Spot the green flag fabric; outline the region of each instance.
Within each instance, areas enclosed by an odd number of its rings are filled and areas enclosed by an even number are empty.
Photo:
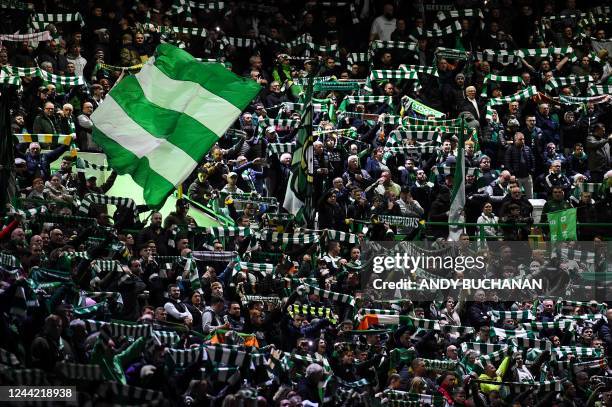
[[[291,167],[292,171],[288,182],[285,196],[283,206],[290,214],[294,215],[299,222],[305,223],[311,220],[312,199],[314,164],[313,139],[312,129],[313,109],[312,102],[313,82],[309,81],[304,102],[305,107],[302,115],[301,122],[297,135]]]
[[[92,115],[94,140],[107,154],[110,166],[120,174],[130,174],[136,183],[143,187],[145,201],[151,207],[160,207],[175,187],[183,182],[213,145],[261,89],[255,81],[238,77],[219,64],[204,64],[199,62],[188,53],[170,44],[160,44],[153,58],[149,59],[138,74],[125,77],[111,91],[103,104]]]
[[[549,222],[550,234],[550,241],[558,241],[577,240],[576,223],[577,209],[574,208],[553,212],[547,214]]]
[[[449,214],[449,222],[464,222],[464,215],[463,211],[466,202],[465,189],[465,165],[464,144],[464,122],[462,121],[460,126],[458,150],[457,151],[455,171],[453,181],[453,188],[451,192],[451,204]],[[449,235],[448,239],[452,241],[458,241],[460,236],[463,231],[463,228],[457,225],[449,225]]]

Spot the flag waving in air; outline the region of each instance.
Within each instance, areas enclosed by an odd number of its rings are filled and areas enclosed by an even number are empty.
[[[573,208],[569,209],[547,213],[549,223],[550,233],[550,241],[558,241],[577,240],[576,223],[577,225],[577,209]]]
[[[305,93],[304,104],[304,110],[302,113],[301,124],[297,134],[296,144],[291,166],[291,173],[288,182],[285,196],[283,206],[290,214],[294,215],[297,221],[302,224],[306,224],[311,222],[313,217],[313,204],[312,200],[314,164],[313,140],[312,129],[313,107],[312,103],[313,81],[310,77]]]
[[[146,63],[138,74],[127,76],[111,90],[101,105],[92,115],[94,140],[107,154],[110,166],[120,174],[130,174],[136,183],[143,188],[145,201],[152,208],[161,207],[174,188],[185,180],[217,140],[230,126],[260,90],[259,84],[249,79],[241,78],[230,72],[220,64],[206,64],[198,61],[185,51],[169,44],[162,44],[157,47],[155,55]]]

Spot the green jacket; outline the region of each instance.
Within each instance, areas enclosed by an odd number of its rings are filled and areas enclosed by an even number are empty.
[[[126,349],[122,352],[115,355],[111,358],[104,354],[104,348],[99,337],[96,343],[92,355],[92,363],[99,364],[106,379],[117,381],[125,385],[127,382],[124,370],[129,364],[140,357],[145,345],[145,337],[140,337]]]

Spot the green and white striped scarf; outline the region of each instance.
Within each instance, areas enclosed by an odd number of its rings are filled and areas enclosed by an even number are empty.
[[[520,311],[501,311],[493,310],[488,312],[488,315],[490,315],[493,322],[498,322],[496,321],[507,319],[511,319],[523,322],[531,321],[535,320],[535,316],[530,310]]]
[[[215,345],[205,346],[206,354],[208,360],[217,364],[233,366],[242,366],[248,359],[248,355],[246,351],[240,350],[236,347],[219,344]]]
[[[269,230],[265,230],[260,233],[259,239],[261,240],[275,243],[280,242],[284,243],[301,244],[308,244],[317,243],[320,239],[319,233],[302,233],[298,232],[292,233],[284,233],[276,232]]]
[[[506,349],[508,345],[504,344],[499,344],[476,342],[462,342],[461,345],[462,354],[469,350],[473,350],[477,351],[481,355],[491,354],[495,352],[501,351]]]
[[[302,285],[298,287],[296,291],[301,295],[306,295],[315,294],[323,298],[333,301],[339,302],[354,307],[355,305],[355,298],[349,295],[330,291],[326,290],[306,284],[302,284]]]
[[[554,55],[567,55],[571,54],[574,50],[570,47],[557,48],[555,47],[548,48],[524,49],[520,49],[514,52],[519,57],[523,58],[528,57],[548,57]]]
[[[488,90],[487,86],[489,82],[510,83],[523,83],[522,77],[518,76],[510,76],[491,74],[485,76],[483,83],[483,87],[481,93],[481,97],[486,97],[488,92],[486,91]]]
[[[138,324],[132,325],[113,322],[105,322],[93,320],[84,320],[88,331],[91,332],[97,332],[104,326],[108,326],[113,337],[124,336],[136,338],[141,337],[148,337],[152,335],[153,331],[151,325],[143,324]]]
[[[412,51],[414,52],[417,51],[417,43],[415,42],[391,41],[375,40],[371,42],[369,51],[371,55],[375,50],[380,49],[402,49]]]
[[[67,86],[76,86],[85,84],[84,78],[81,76],[62,76],[50,73],[40,68],[36,67],[27,68],[21,67],[6,66],[1,69],[6,75],[23,77],[24,76],[35,76],[40,78],[47,82]]]
[[[612,93],[612,85],[594,85],[590,87],[589,86],[588,92],[587,92],[589,96],[608,94]]]
[[[550,329],[557,329],[571,331],[575,331],[575,322],[570,320],[561,320],[563,321],[545,322],[537,322],[523,323],[521,324],[525,329],[533,331],[538,331]]]
[[[434,29],[430,30],[426,30],[420,27],[416,27],[414,31],[416,32],[417,37],[410,35],[410,39],[414,41],[418,41],[418,37],[434,38],[438,38],[456,33],[462,30],[461,24],[459,21],[455,21],[450,24],[442,28]]]
[[[116,382],[108,382],[103,385],[108,386],[108,387],[114,395],[120,398],[131,399],[142,401],[143,400],[147,401],[160,400],[164,398],[162,392],[144,388],[135,386],[126,385]]]
[[[510,343],[522,349],[533,349],[533,348],[541,350],[546,350],[550,351],[552,348],[552,343],[548,340],[542,340],[530,338],[520,337],[515,337],[510,339]]]
[[[176,349],[166,348],[164,352],[165,352],[167,362],[171,362],[171,366],[183,367],[202,360],[203,355],[205,351],[203,346],[199,346],[201,347],[197,347],[186,349]]]
[[[5,267],[16,268],[20,267],[20,263],[18,259],[14,256],[10,254],[6,253],[0,253],[0,265],[5,266]]]
[[[83,364],[77,363],[61,362],[56,365],[56,370],[63,378],[73,380],[101,381],[105,381],[101,366],[97,364]]]
[[[508,65],[513,64],[518,61],[518,56],[516,56],[515,52],[511,52],[503,50],[499,50],[485,49],[486,50],[476,52],[476,56],[478,60],[483,61],[487,61],[493,63],[498,63],[505,66]]]
[[[0,365],[0,375],[5,377],[15,384],[22,385],[42,385],[49,384],[48,379],[48,373],[40,369],[16,369]]]
[[[404,401],[415,402],[420,403],[417,405],[428,405],[436,407],[441,407],[445,406],[445,401],[443,397],[438,395],[424,394],[413,393],[404,391],[386,389],[382,393],[383,397],[391,401]]]
[[[593,82],[593,78],[590,75],[586,76],[577,76],[573,75],[568,77],[553,77],[546,83],[545,88],[546,92],[550,92],[553,90],[563,86],[572,86],[580,84],[587,84]]]
[[[351,233],[333,230],[327,230],[327,239],[351,244],[355,244],[359,243],[359,236]]]
[[[261,302],[265,304],[272,303],[270,304],[280,305],[282,302],[281,298],[277,296],[271,296],[251,295],[242,295],[241,299],[243,306],[248,306],[252,302]]]
[[[437,67],[434,67],[415,65],[411,65],[401,64],[399,67],[400,70],[403,70],[407,72],[413,72],[426,74],[438,77]]]
[[[596,104],[605,103],[609,102],[611,97],[608,93],[603,95],[591,96],[585,97],[573,96],[559,95],[559,102],[566,105],[580,105],[588,103]]]
[[[300,126],[301,122],[300,120],[283,119],[279,119],[265,118],[259,122],[259,127],[273,126],[280,127],[287,127],[296,128]]]
[[[494,106],[509,103],[515,101],[522,101],[534,96],[538,93],[537,89],[534,85],[530,87],[522,90],[512,95],[496,98],[490,99],[486,106],[486,116],[487,120],[492,120],[493,115],[492,108]]]
[[[282,154],[286,153],[293,154],[293,153],[295,149],[295,143],[271,143],[267,145],[267,154],[268,156],[275,155],[275,154],[280,156]]]
[[[41,30],[45,28],[47,24],[67,23],[76,22],[80,22],[81,28],[85,24],[82,17],[80,13],[76,12],[75,13],[55,14],[47,14],[37,13],[32,15],[31,20],[31,24],[33,28],[37,30]]]
[[[217,237],[237,237],[235,236],[246,237],[255,235],[255,231],[249,227],[222,226],[223,227],[211,227],[205,228],[205,233],[211,234]]]
[[[599,349],[587,347],[571,346],[560,346],[562,347],[552,348],[551,351],[551,357],[554,361],[569,355],[573,355],[579,358],[582,357],[601,357],[603,352]]]
[[[105,172],[112,171],[112,167],[95,164],[81,158],[77,158],[77,169],[81,169],[90,168],[98,171]]]
[[[478,383],[492,384],[504,387],[508,387],[511,388],[511,391],[519,393],[534,388],[538,391],[543,391],[547,392],[554,391],[560,392],[562,389],[562,381],[543,381],[537,382],[533,381],[515,382],[494,381],[490,380],[483,380],[479,379],[474,381]]]

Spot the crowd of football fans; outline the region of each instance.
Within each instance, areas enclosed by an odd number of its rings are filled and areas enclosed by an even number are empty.
[[[55,20],[39,29],[50,31],[51,41],[3,41],[0,46],[2,93],[10,96],[11,130],[15,137],[13,198],[4,210],[0,237],[0,384],[77,385],[79,404],[240,405],[355,405],[602,406],[612,404],[612,379],[608,359],[612,354],[612,313],[605,298],[612,219],[612,54],[608,4],[596,1],[423,1],[269,2],[107,1],[81,2],[57,1],[29,9],[18,1],[2,4],[3,33],[27,33],[35,15],[80,14],[84,23]],[[184,194],[168,217],[123,197],[103,198],[119,176],[109,168],[97,168],[78,155],[102,152],[95,142],[91,115],[123,76],[136,74],[161,41],[175,44],[205,63],[217,63],[260,84],[262,90],[184,184]],[[443,292],[434,301],[373,299],[359,294],[362,274],[370,271],[359,246],[370,241],[409,242],[413,239],[434,242],[432,251],[448,254],[449,217],[460,168],[464,168],[465,202],[459,238],[479,245],[474,250],[494,258],[496,270],[508,277],[544,274],[556,297],[533,292],[532,300],[502,301],[492,292]],[[303,137],[309,78],[313,78],[312,174],[306,226],[282,207],[299,167],[294,153]],[[548,213],[577,207],[577,238],[591,243],[589,257],[567,247],[556,257],[546,250]],[[570,275],[583,282],[601,272],[592,301],[577,301],[566,287]],[[190,213],[194,206],[218,217],[220,227],[201,227]],[[40,68],[60,79],[49,82],[41,75],[21,75],[18,85],[9,81],[18,68]],[[517,258],[512,240],[530,247],[528,258]],[[451,270],[432,270],[433,275],[462,277]]]

